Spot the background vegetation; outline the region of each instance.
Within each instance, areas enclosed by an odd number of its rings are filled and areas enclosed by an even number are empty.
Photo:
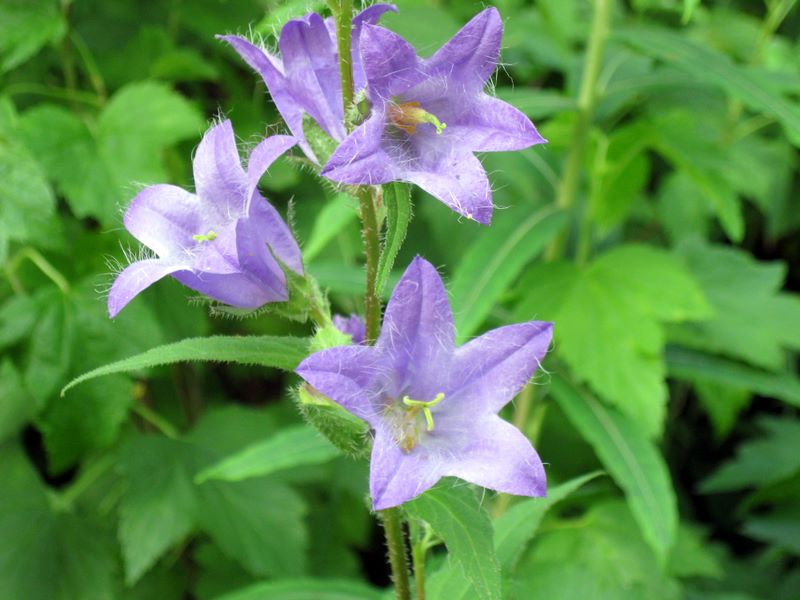
[[[419,192],[399,270],[418,252],[441,267],[450,289],[461,340],[499,324],[535,318],[556,321],[555,345],[545,368],[506,416],[527,431],[547,465],[552,497],[532,502],[477,495],[471,525],[478,547],[495,548],[507,598],[784,599],[800,598],[800,389],[796,353],[800,345],[800,222],[797,147],[800,142],[800,15],[788,0],[635,0],[610,3],[610,27],[595,82],[586,73],[587,40],[601,5],[582,0],[495,1],[506,21],[502,69],[496,75],[496,93],[531,116],[551,143],[520,152],[483,156],[500,208],[490,229],[457,219],[445,206]],[[274,45],[274,33],[286,19],[324,8],[324,2],[252,0],[74,0],[0,0],[0,597],[30,600],[228,598],[381,598],[387,581],[380,538],[366,505],[366,464],[324,453],[259,477],[198,481],[202,469],[256,442],[272,441],[272,457],[284,455],[304,433],[288,388],[297,378],[269,370],[227,365],[179,365],[93,380],[59,397],[68,380],[94,367],[172,341],[215,333],[310,333],[310,327],[268,314],[242,321],[213,316],[172,279],[153,286],[113,321],[107,319],[103,295],[116,271],[138,248],[121,226],[121,212],[143,183],[191,183],[190,155],[210,119],[223,112],[247,146],[280,122],[261,82],[214,34],[251,31]],[[262,181],[265,194],[293,221],[307,264],[342,314],[362,310],[361,242],[353,203],[345,196],[323,192],[312,176],[284,158]],[[480,2],[399,0],[400,11],[382,21],[428,54],[484,5]],[[469,564],[453,535],[436,530],[449,543],[450,560],[439,545],[430,558],[430,598],[482,597],[455,585],[476,584],[488,559]],[[467,580],[452,575],[459,562],[472,574]],[[575,480],[598,469],[606,475]]]

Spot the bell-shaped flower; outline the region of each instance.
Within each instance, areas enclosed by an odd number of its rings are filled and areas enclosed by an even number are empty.
[[[502,21],[496,8],[488,8],[477,15],[429,59],[420,59],[411,45],[398,35],[382,27],[365,24],[360,39],[362,60],[366,78],[366,96],[372,106],[370,115],[335,151],[321,172],[325,176],[340,183],[373,185],[398,180],[416,184],[460,214],[483,224],[490,224],[493,209],[491,188],[486,173],[473,152],[515,151],[545,141],[528,118],[509,104],[485,93],[484,89],[497,64],[502,36]]]
[[[118,275],[111,288],[108,300],[109,316],[114,317],[139,293],[168,274],[188,287],[223,303],[239,308],[257,308],[268,302],[286,301],[288,297],[286,278],[280,263],[299,274],[303,273],[301,252],[288,227],[279,214],[257,190],[258,181],[273,161],[297,143],[291,136],[275,136],[264,139],[250,154],[246,171],[242,166],[231,123],[226,120],[211,128],[204,136],[194,156],[193,167],[196,194],[172,185],[163,184],[146,187],[132,201],[124,216],[125,228],[138,240],[154,252],[155,257],[133,262]]]
[[[417,256],[393,291],[376,346],[350,345],[323,350],[309,356],[296,370],[311,386],[369,424],[374,433],[370,472],[370,491],[374,509],[379,510],[399,505],[423,493],[444,476],[453,476],[494,490],[519,495],[544,496],[547,482],[541,460],[524,434],[496,414],[527,384],[546,353],[552,337],[552,323],[533,321],[494,329],[456,349],[450,304],[440,276],[431,264]]]
[[[299,140],[299,145],[312,161],[319,163],[305,137],[303,127],[303,114],[311,116],[330,137],[337,141],[345,139],[343,103],[335,25],[333,19],[312,13],[302,18],[289,21],[281,30],[279,40],[280,57],[275,55],[242,37],[230,35],[218,37],[231,45],[250,67],[261,75],[277,108],[292,134]],[[352,21],[352,58],[354,85],[356,92],[365,87],[365,77],[358,48],[358,42],[364,24],[375,24],[385,12],[396,10],[392,5],[376,4],[359,13]]]

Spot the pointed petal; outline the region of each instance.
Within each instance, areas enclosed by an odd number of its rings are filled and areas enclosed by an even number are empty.
[[[440,470],[440,463],[420,445],[408,453],[404,453],[396,444],[390,432],[381,427],[376,429],[376,435],[373,445],[370,464],[370,492],[374,511],[398,506],[416,497],[432,487],[443,476]]]
[[[444,75],[454,82],[458,82],[469,87],[476,85],[481,86],[485,83],[494,71],[499,57],[503,30],[502,20],[496,8],[490,7],[477,14],[425,63],[425,69],[429,76]]]
[[[394,161],[386,152],[382,144],[385,125],[385,115],[377,109],[373,115],[344,140],[333,153],[321,174],[330,179],[337,182],[353,184],[371,185],[390,182],[396,179],[396,166]]]
[[[205,234],[206,222],[202,213],[202,208],[199,197],[173,185],[159,184],[144,188],[133,199],[124,216],[124,226],[135,238],[154,251],[161,257],[179,257],[184,254],[186,249],[195,245],[192,235]]]
[[[242,225],[237,231],[240,240],[245,236],[252,239],[249,246],[239,245],[239,256],[243,266],[245,265],[244,257],[255,251],[256,246],[261,247],[269,258],[268,262],[273,263],[280,269],[270,253],[266,248],[270,247],[275,256],[287,266],[300,275],[304,273],[301,251],[288,226],[274,207],[255,191],[251,204],[246,226]]]
[[[351,45],[352,65],[355,91],[357,92],[364,88],[366,84],[366,77],[361,59],[360,44],[360,38],[362,29],[365,24],[373,25],[377,23],[381,16],[387,12],[398,12],[394,5],[386,4],[374,4],[360,12],[352,21],[352,36]]]
[[[496,98],[481,94],[482,98],[470,104],[467,111],[459,115],[455,122],[451,120],[447,124],[447,133],[463,139],[465,147],[476,152],[511,151],[523,149],[546,141],[538,132],[528,117],[511,105]]]
[[[449,372],[449,364],[454,348],[454,325],[448,297],[441,278],[436,270],[430,263],[418,256],[412,262],[396,286],[387,306],[377,346],[387,357],[392,365],[399,391],[407,394],[412,398],[424,400],[432,399],[447,387],[442,375]]]
[[[369,98],[375,103],[382,103],[414,86],[425,77],[414,48],[400,36],[382,27],[365,24],[361,34],[361,54],[368,87]]]
[[[247,195],[248,200],[247,205],[249,209],[249,201],[252,197],[254,191],[264,173],[266,172],[273,162],[291,148],[297,144],[297,140],[293,136],[275,135],[266,138],[259,143],[253,150],[248,158],[247,169],[248,186]],[[245,214],[249,211],[245,209]]]
[[[341,332],[352,337],[352,344],[360,344],[364,342],[366,338],[366,325],[362,317],[356,314],[352,314],[348,317],[336,314],[332,319],[334,326]]]
[[[281,30],[279,41],[285,74],[294,97],[298,104],[316,120],[325,131],[335,139],[340,140],[344,138],[342,94],[336,43],[331,37],[323,19],[318,14],[310,14],[306,18],[289,21]]]
[[[437,158],[437,162],[426,164],[420,162],[410,165],[400,178],[415,184],[444,203],[459,214],[485,225],[490,224],[493,210],[492,196],[489,182],[483,167],[476,157],[467,150],[452,148],[450,154]]]
[[[496,413],[515,396],[530,379],[544,358],[552,339],[553,326],[550,322],[532,321],[494,329],[471,341],[456,350],[452,365],[454,386],[447,395],[447,408],[474,413]]]
[[[188,267],[174,262],[157,259],[150,259],[135,262],[130,265],[119,274],[113,284],[108,297],[108,313],[110,318],[114,318],[135,296],[157,281],[168,275]]]
[[[226,120],[212,128],[205,134],[196,151],[193,162],[194,181],[198,196],[203,204],[203,210],[214,210],[223,222],[244,214],[247,185],[247,177],[242,167],[231,122]]]
[[[382,390],[385,384],[385,363],[379,351],[375,347],[354,345],[331,348],[317,352],[308,357],[297,367],[296,372],[313,387],[339,404],[349,412],[364,420],[373,427],[380,426],[382,416],[380,408],[383,399]]]
[[[467,445],[458,452],[450,454],[442,466],[445,475],[458,477],[466,481],[497,491],[511,494],[538,497],[546,495],[546,475],[540,458],[528,439],[515,427],[496,416],[482,418],[469,437]]]
[[[261,282],[256,280],[251,275],[241,272],[217,273],[181,271],[172,276],[186,286],[208,297],[230,306],[239,308],[250,309],[258,308],[269,302],[280,301],[285,301],[288,296],[277,297],[274,290],[265,288]]]

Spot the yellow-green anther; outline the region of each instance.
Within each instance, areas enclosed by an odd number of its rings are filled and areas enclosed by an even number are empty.
[[[208,242],[212,241],[217,238],[218,234],[212,230],[210,230],[205,234],[197,234],[192,236],[193,239],[198,242]]]
[[[426,422],[428,431],[432,431],[434,428],[434,422],[432,413],[430,409],[440,403],[445,397],[444,393],[441,392],[436,395],[434,399],[429,401],[423,401],[411,399],[407,396],[404,396],[402,401],[407,406],[417,409],[421,408],[423,412]]]

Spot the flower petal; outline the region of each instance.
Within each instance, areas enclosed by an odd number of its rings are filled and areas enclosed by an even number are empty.
[[[245,235],[252,238],[255,244],[260,244],[269,257],[272,263],[277,264],[265,247],[269,246],[276,257],[292,270],[301,275],[304,273],[301,251],[288,226],[274,207],[259,194],[255,191],[251,204],[246,227],[240,226],[237,230],[237,236]],[[255,251],[256,246],[249,247],[245,252],[245,246],[239,245],[239,252],[240,261],[244,267],[244,256]]]
[[[441,278],[436,270],[429,262],[417,256],[412,262],[394,289],[387,306],[377,346],[386,356],[396,377],[395,382],[398,388],[394,393],[404,393],[417,400],[430,400],[447,387],[442,375],[449,373],[449,364],[454,348],[454,325],[448,297]]]
[[[425,69],[429,76],[444,75],[454,82],[458,82],[467,87],[482,86],[495,70],[500,52],[503,30],[502,20],[496,8],[492,7],[484,10],[475,16],[429,59],[425,61]]]
[[[412,46],[396,33],[382,27],[366,24],[361,34],[361,56],[368,86],[368,96],[373,103],[380,104],[405,91],[417,84],[425,77],[415,50]]]
[[[370,492],[374,511],[398,506],[418,496],[432,487],[443,476],[440,463],[428,453],[424,447],[418,446],[408,453],[403,452],[394,441],[391,432],[381,427],[377,429],[370,461]]]
[[[207,222],[202,213],[200,198],[176,186],[165,184],[159,184],[144,188],[133,199],[124,216],[124,226],[138,240],[154,251],[162,258],[168,257],[179,258],[185,255],[187,249],[195,245],[192,235],[207,233]]]
[[[538,132],[528,117],[511,105],[496,98],[481,94],[480,98],[474,102],[470,103],[467,111],[459,115],[456,121],[448,121],[447,126],[448,134],[461,138],[465,146],[472,151],[481,152],[506,151],[520,150],[546,141]]]
[[[478,426],[474,427],[468,439],[468,444],[457,453],[450,454],[442,467],[445,476],[454,476],[475,484],[504,493],[537,497],[546,495],[546,475],[540,458],[528,439],[515,427],[496,416],[481,418]]]
[[[381,354],[375,347],[353,345],[331,348],[317,352],[308,357],[297,367],[296,372],[314,388],[340,405],[349,412],[364,420],[374,428],[381,424],[381,407],[383,400],[382,392],[386,375]]]
[[[375,111],[373,115],[344,140],[334,152],[322,171],[322,175],[334,181],[352,184],[371,185],[389,182],[397,178],[396,167],[394,161],[386,152],[381,143],[384,135],[385,115],[380,111]]]
[[[352,344],[360,344],[364,342],[366,338],[366,325],[363,319],[358,314],[352,314],[348,317],[336,314],[332,319],[334,327],[344,334],[351,336]]]
[[[243,272],[213,273],[199,271],[191,272],[187,271],[175,273],[173,277],[186,286],[208,297],[233,307],[248,309],[259,308],[268,302],[283,301],[287,299],[286,293],[281,297],[276,297],[276,292],[272,289],[266,287],[251,275]]]
[[[352,38],[351,43],[353,76],[354,82],[354,88],[356,92],[364,88],[366,84],[366,77],[361,59],[360,44],[360,38],[362,29],[365,24],[373,25],[377,23],[385,12],[398,12],[394,5],[386,4],[375,4],[368,7],[355,16],[352,22]]]
[[[249,212],[250,201],[253,197],[253,193],[261,178],[271,165],[278,158],[291,148],[297,144],[297,140],[293,136],[279,135],[264,138],[253,150],[248,158],[247,169],[248,186],[247,195],[247,203],[245,213]]]
[[[490,225],[493,207],[490,185],[484,169],[479,161],[469,150],[452,147],[447,155],[436,157],[436,163],[422,164],[410,164],[408,169],[399,178],[414,183],[461,215],[485,225]]]
[[[492,330],[472,340],[455,351],[452,369],[454,386],[447,395],[448,402],[441,405],[441,409],[465,411],[475,414],[496,413],[515,396],[530,379],[540,365],[552,340],[553,324],[548,322],[533,321],[510,325]]]
[[[135,296],[157,281],[168,275],[188,267],[172,261],[157,259],[149,259],[132,263],[117,276],[111,288],[108,299],[108,313],[110,318],[114,318]]]
[[[198,196],[202,204],[202,210],[213,211],[218,215],[217,222],[225,222],[239,217],[244,213],[248,180],[242,167],[231,122],[226,120],[212,128],[205,134],[196,151],[193,162],[194,181]]]

